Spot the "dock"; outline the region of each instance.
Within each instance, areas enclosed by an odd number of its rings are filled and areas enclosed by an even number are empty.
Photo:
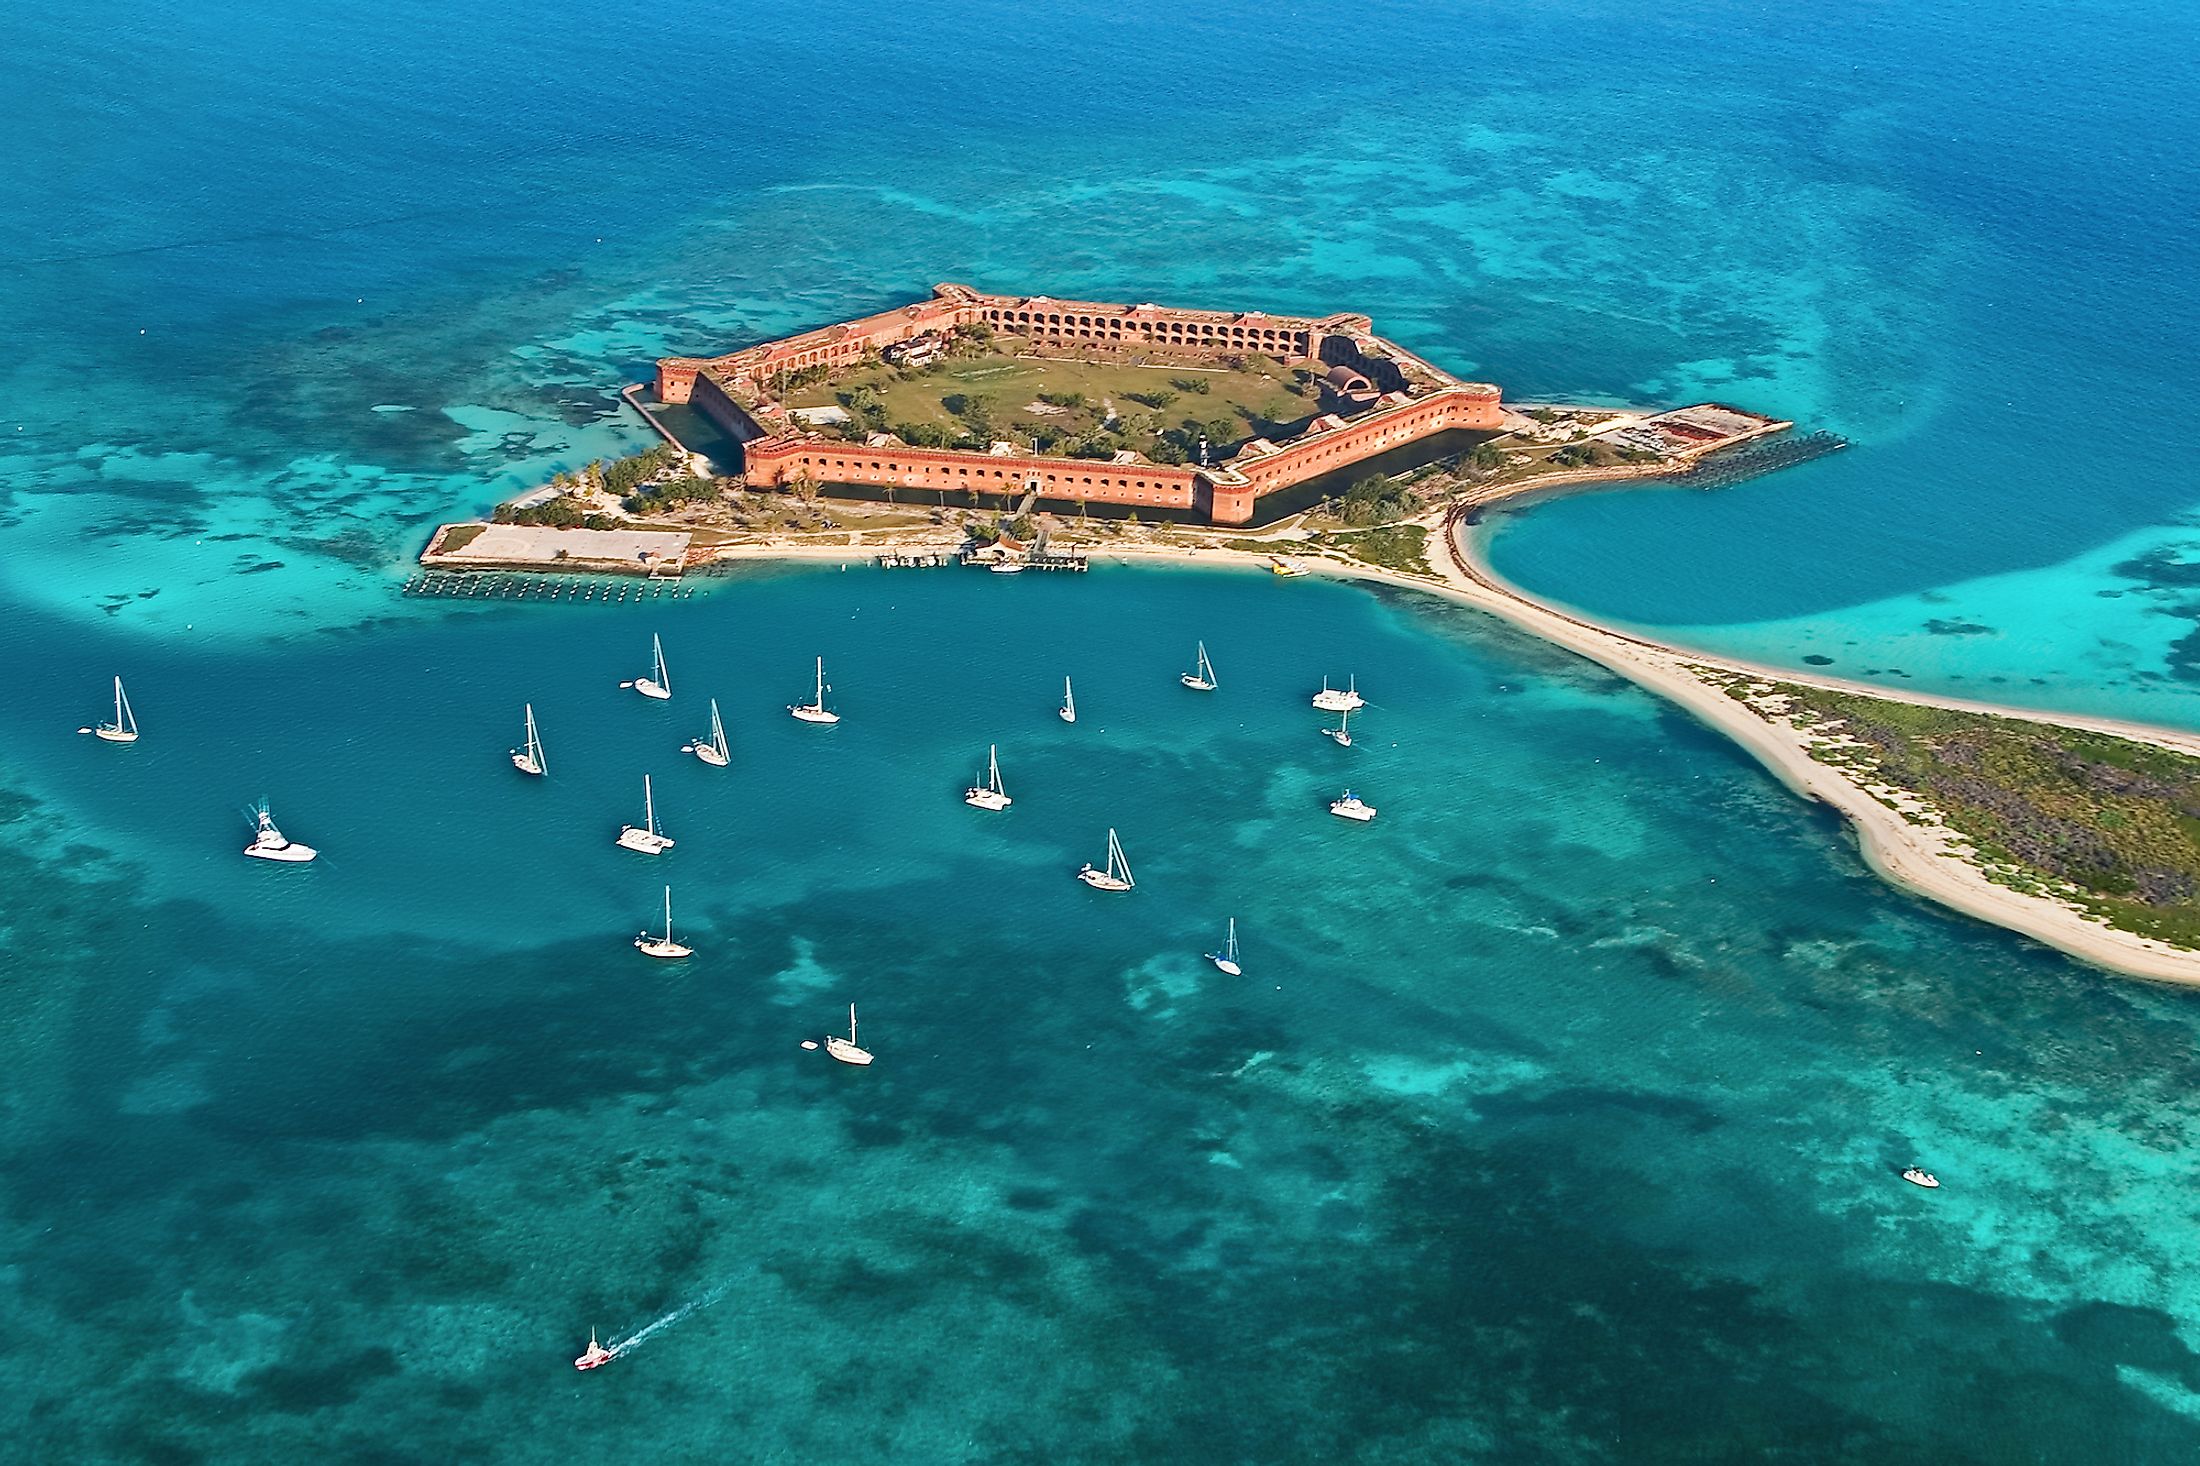
[[[533,573],[503,570],[430,569],[406,579],[399,591],[404,597],[425,598],[612,604],[637,604],[643,601],[693,598],[697,590],[676,580],[590,574]]]

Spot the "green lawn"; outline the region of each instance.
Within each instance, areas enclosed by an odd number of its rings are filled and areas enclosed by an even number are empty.
[[[1222,418],[1233,425],[1228,447],[1257,435],[1286,433],[1318,410],[1312,390],[1297,390],[1289,367],[1271,362],[1266,370],[1212,371],[1178,365],[1149,367],[995,355],[973,358],[951,357],[932,371],[905,374],[881,364],[839,374],[831,380],[789,393],[790,407],[838,405],[841,394],[868,387],[879,395],[889,423],[929,423],[958,433],[965,421],[943,404],[950,396],[982,400],[999,436],[1026,439],[1048,430],[1070,441],[1100,429],[1110,403],[1119,417],[1115,431],[1129,447],[1143,452],[1160,429],[1177,427],[1188,418],[1205,425]],[[1083,404],[1052,412],[1029,410],[1041,393],[1082,395]],[[1172,377],[1207,382],[1206,393],[1184,391],[1171,385]],[[1163,406],[1155,408],[1132,400],[1132,395],[1172,394]]]

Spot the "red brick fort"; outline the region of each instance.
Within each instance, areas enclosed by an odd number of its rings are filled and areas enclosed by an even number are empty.
[[[1370,318],[1352,313],[1308,318],[985,294],[958,284],[940,284],[928,300],[712,358],[669,357],[658,362],[657,396],[665,403],[687,403],[744,445],[746,484],[773,487],[805,473],[819,482],[1013,494],[1034,490],[1045,500],[1193,510],[1220,524],[1249,522],[1258,498],[1420,439],[1453,430],[1500,431],[1504,422],[1497,386],[1462,381],[1374,333]],[[1023,343],[1022,350],[1069,349],[1189,364],[1255,352],[1325,373],[1343,412],[1322,413],[1284,443],[1256,437],[1225,463],[1202,467],[1080,460],[1056,456],[855,444],[803,427],[770,395],[769,382],[780,371],[857,366],[873,353],[978,325]]]

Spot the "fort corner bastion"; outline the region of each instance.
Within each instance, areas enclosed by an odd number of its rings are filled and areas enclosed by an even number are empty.
[[[778,487],[805,476],[816,484],[992,494],[1190,512],[1220,524],[1247,523],[1259,498],[1434,435],[1454,431],[1501,432],[1506,420],[1497,386],[1463,381],[1374,333],[1371,318],[1353,313],[1311,318],[986,294],[960,284],[940,284],[927,300],[711,358],[677,357],[659,360],[655,393],[664,404],[687,404],[743,446],[743,482],[752,487]],[[786,400],[839,375],[884,365],[919,372],[960,351],[965,358],[982,343],[987,355],[1063,364],[1059,370],[1152,369],[1155,384],[1170,382],[1169,372],[1219,371],[1251,360],[1281,363],[1312,401],[1302,417],[1252,424],[1252,435],[1201,462],[1159,462],[1160,449],[1126,445],[1100,459],[998,440],[919,447],[886,432],[823,431],[834,408],[803,409]]]

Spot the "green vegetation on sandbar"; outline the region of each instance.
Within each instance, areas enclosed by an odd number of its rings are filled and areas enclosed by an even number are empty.
[[[1746,702],[1768,688],[1791,699],[1794,720],[1827,738],[1855,740],[1813,751],[1820,760],[1913,794],[1971,843],[1989,878],[2019,891],[2067,898],[2117,927],[2184,946],[2200,949],[2200,758],[2120,737],[2013,718],[1912,704],[1785,683],[1771,684],[1744,678],[1727,685],[1729,695]]]
[[[455,524],[447,529],[437,550],[439,554],[454,554],[465,548],[487,530],[487,524]]]
[[[1312,542],[1316,546],[1340,549],[1354,558],[1382,568],[1429,576],[1433,571],[1426,557],[1428,530],[1421,525],[1399,525],[1364,531],[1316,536]]]

